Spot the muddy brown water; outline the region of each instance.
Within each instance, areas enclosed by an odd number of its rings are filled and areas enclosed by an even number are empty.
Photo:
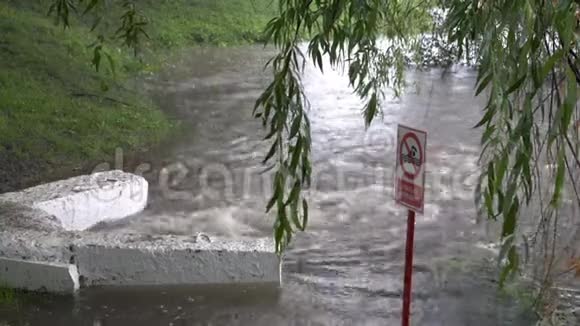
[[[531,325],[529,314],[513,299],[498,292],[496,281],[496,266],[490,251],[482,247],[490,239],[484,226],[477,223],[473,192],[478,176],[479,130],[471,129],[481,115],[482,99],[473,98],[474,71],[466,68],[409,72],[407,93],[402,98],[386,97],[381,114],[367,131],[361,116],[361,104],[348,87],[346,77],[338,71],[327,70],[324,75],[308,65],[303,78],[311,104],[314,178],[309,194],[311,211],[309,231],[298,235],[285,257],[283,286],[277,289],[254,286],[224,286],[94,289],[82,291],[76,298],[35,297],[22,300],[17,309],[0,312],[0,319],[14,325],[399,325],[400,319],[406,211],[393,203],[393,174],[397,122],[428,131],[427,202],[424,215],[417,217],[414,270],[413,325]],[[143,214],[100,228],[108,232],[136,232],[152,234],[190,234],[201,232],[234,238],[252,238],[272,235],[272,217],[265,215],[264,208],[268,198],[270,174],[260,162],[268,148],[259,122],[251,117],[252,105],[270,76],[262,69],[271,52],[258,47],[198,49],[190,51],[164,72],[135,86],[154,95],[155,100],[180,124],[183,132],[152,152],[149,159],[136,169],[144,172],[150,182],[150,204]]]

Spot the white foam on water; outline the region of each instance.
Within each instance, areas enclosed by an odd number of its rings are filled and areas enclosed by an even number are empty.
[[[119,223],[107,225],[102,223],[98,229],[107,229],[117,232],[127,233],[158,234],[191,235],[201,232],[231,239],[242,239],[272,236],[275,212],[265,213],[265,203],[264,198],[250,197],[234,203],[192,211],[182,211],[158,213],[148,212],[127,219]],[[392,195],[381,186],[377,185],[372,185],[351,190],[323,192],[315,191],[305,192],[309,201],[309,219],[307,232],[315,234],[335,229],[346,228],[353,225],[361,226],[387,223],[393,227],[402,227],[406,220],[406,209],[396,204]],[[432,223],[438,220],[441,213],[440,205],[428,202],[425,206],[425,213],[418,218],[418,223]]]
[[[118,231],[125,232],[134,232],[148,234],[160,234],[191,235],[201,232],[222,237],[234,239],[239,239],[260,237],[265,235],[265,229],[272,228],[266,222],[265,218],[261,221],[250,216],[259,216],[257,211],[240,207],[229,206],[212,208],[191,212],[175,212],[175,213],[143,215],[135,218],[130,221]]]

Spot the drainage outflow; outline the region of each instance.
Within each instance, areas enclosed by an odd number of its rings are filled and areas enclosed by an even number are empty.
[[[147,182],[141,177],[119,171],[108,171],[89,176],[83,176],[36,187],[19,192],[0,195],[0,282],[6,286],[35,291],[70,293],[82,287],[99,286],[167,285],[184,284],[268,283],[280,284],[280,261],[274,250],[272,239],[244,240],[225,240],[202,234],[190,236],[159,236],[89,232],[84,230],[100,222],[122,218],[140,211],[145,207],[147,196]]]

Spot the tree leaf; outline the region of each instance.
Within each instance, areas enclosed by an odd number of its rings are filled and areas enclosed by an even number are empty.
[[[84,15],[86,14],[94,8],[100,1],[101,0],[90,0],[90,1],[86,8],[83,12],[82,15]]]
[[[563,58],[564,54],[565,53],[563,49],[558,49],[560,50],[555,51],[545,62],[541,69],[540,76],[540,80],[545,80],[548,75],[552,70],[557,62]]]
[[[528,76],[526,75],[524,75],[521,77],[515,82],[506,90],[505,94],[508,95],[519,89]]]
[[[290,167],[290,172],[295,173],[297,167],[299,162],[300,157],[302,153],[303,139],[302,137],[299,137],[295,145],[292,155]]]
[[[262,162],[262,163],[266,163],[269,159],[273,157],[273,156],[276,152],[278,144],[278,140],[277,138],[271,146],[270,149],[265,157]]]
[[[476,90],[475,95],[476,96],[478,96],[488,85],[491,81],[493,77],[493,75],[494,74],[490,73],[480,82]]]
[[[494,213],[493,206],[493,199],[489,191],[485,191],[487,192],[484,192],[484,201],[488,216],[489,219],[493,219],[495,215]]]
[[[270,199],[266,207],[266,213],[268,213],[276,202],[278,198],[278,194],[276,192]]]
[[[484,116],[473,128],[478,128],[482,126],[491,121],[491,120],[495,113],[495,107],[490,107],[489,105],[486,109],[486,112]],[[495,126],[493,126],[493,127],[495,131]]]
[[[287,206],[292,203],[294,203],[298,201],[298,199],[300,192],[301,188],[299,180],[298,182],[297,180],[294,184],[289,196],[285,204],[283,205]]]
[[[500,287],[504,287],[507,280],[509,276],[514,275],[518,268],[519,264],[519,257],[516,250],[516,247],[512,245],[508,250],[507,259],[507,264],[503,268],[501,272],[499,281]]]
[[[289,138],[290,139],[294,138],[298,133],[299,132],[302,120],[302,113],[299,113],[294,119],[291,126]]]
[[[365,123],[367,127],[370,126],[371,123],[375,116],[377,112],[377,107],[378,103],[377,98],[377,94],[373,93],[364,112],[365,118]]]
[[[309,214],[308,209],[308,204],[305,198],[304,200],[303,198],[302,202],[303,216],[302,229],[300,230],[305,231],[306,228],[308,223],[308,218]]]
[[[517,214],[519,210],[519,201],[517,197],[516,197],[512,203],[511,207],[509,210],[507,215],[504,215],[504,218],[502,230],[502,237],[506,237],[514,234],[516,228]]]
[[[504,153],[499,161],[499,164],[495,165],[496,169],[495,178],[495,185],[494,189],[501,189],[502,183],[503,183],[503,179],[509,163],[509,155],[508,153]]]

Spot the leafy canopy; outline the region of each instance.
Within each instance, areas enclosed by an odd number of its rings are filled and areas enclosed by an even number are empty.
[[[93,57],[91,63],[97,71],[99,71],[103,56],[108,61],[110,71],[115,74],[115,63],[111,54],[107,47],[107,43],[119,42],[123,45],[133,50],[135,56],[137,56],[144,37],[145,39],[149,37],[145,30],[148,23],[147,19],[143,14],[139,12],[135,1],[125,0],[114,1],[100,0],[53,0],[48,10],[48,15],[54,17],[55,24],[62,25],[64,29],[70,28],[71,24],[71,15],[76,14],[82,18],[88,19],[92,19],[91,31],[96,33],[95,42],[90,45],[93,49]],[[108,22],[103,23],[104,18],[112,18],[106,16],[112,5],[122,6],[124,13],[120,16],[116,26],[111,27]]]
[[[280,0],[279,15],[266,26],[267,39],[280,50],[271,62],[273,74],[271,83],[256,102],[255,115],[269,131],[267,138],[272,144],[265,161],[277,167],[273,195],[266,209],[276,209],[275,237],[278,251],[282,252],[291,240],[294,230],[303,230],[308,220],[308,208],[301,190],[308,187],[311,173],[310,156],[310,127],[308,119],[308,102],[303,90],[301,79],[305,61],[310,60],[321,70],[346,66],[351,87],[364,102],[363,117],[367,127],[379,113],[385,90],[391,88],[397,95],[404,86],[405,54],[417,50],[418,32],[422,32],[430,10],[437,8],[446,13],[444,22],[436,26],[433,35],[442,36],[457,59],[475,49],[478,75],[475,93],[488,98],[481,121],[475,126],[483,130],[481,161],[483,170],[478,189],[482,197],[477,199],[486,209],[488,218],[502,221],[501,283],[520,269],[521,261],[517,240],[518,228],[525,216],[521,216],[522,208],[528,205],[539,205],[538,213],[541,217],[537,232],[529,238],[524,237],[525,244],[541,242],[557,245],[557,233],[546,232],[552,226],[556,227],[565,184],[572,185],[576,205],[580,205],[577,176],[580,167],[578,131],[573,124],[580,117],[577,108],[577,88],[580,78],[578,63],[578,5],[576,1],[453,0],[431,1],[397,0],[313,0],[309,1]],[[555,256],[553,252],[543,274],[550,275]],[[555,167],[555,174],[546,175],[543,169],[547,163]],[[302,53],[300,43],[306,40],[308,53]],[[545,189],[545,184],[552,184],[551,189]]]
[[[380,110],[380,100],[384,97],[385,86],[389,86],[398,91],[402,88],[405,63],[405,55],[412,45],[412,38],[417,34],[417,27],[427,19],[428,2],[411,1],[325,1],[319,0],[297,1],[279,1],[279,16],[271,20],[266,27],[266,38],[281,51],[270,62],[273,74],[272,81],[256,102],[254,114],[269,131],[265,139],[272,143],[264,162],[276,166],[273,196],[267,206],[267,211],[275,209],[277,218],[274,227],[277,252],[282,252],[289,243],[295,230],[304,230],[308,220],[308,206],[301,190],[309,185],[312,170],[310,160],[311,142],[308,115],[308,102],[300,79],[307,59],[311,60],[323,72],[326,58],[332,68],[347,66],[349,81],[354,90],[366,103],[363,114],[367,127]],[[305,38],[308,44],[306,54],[301,49],[301,43]]]

